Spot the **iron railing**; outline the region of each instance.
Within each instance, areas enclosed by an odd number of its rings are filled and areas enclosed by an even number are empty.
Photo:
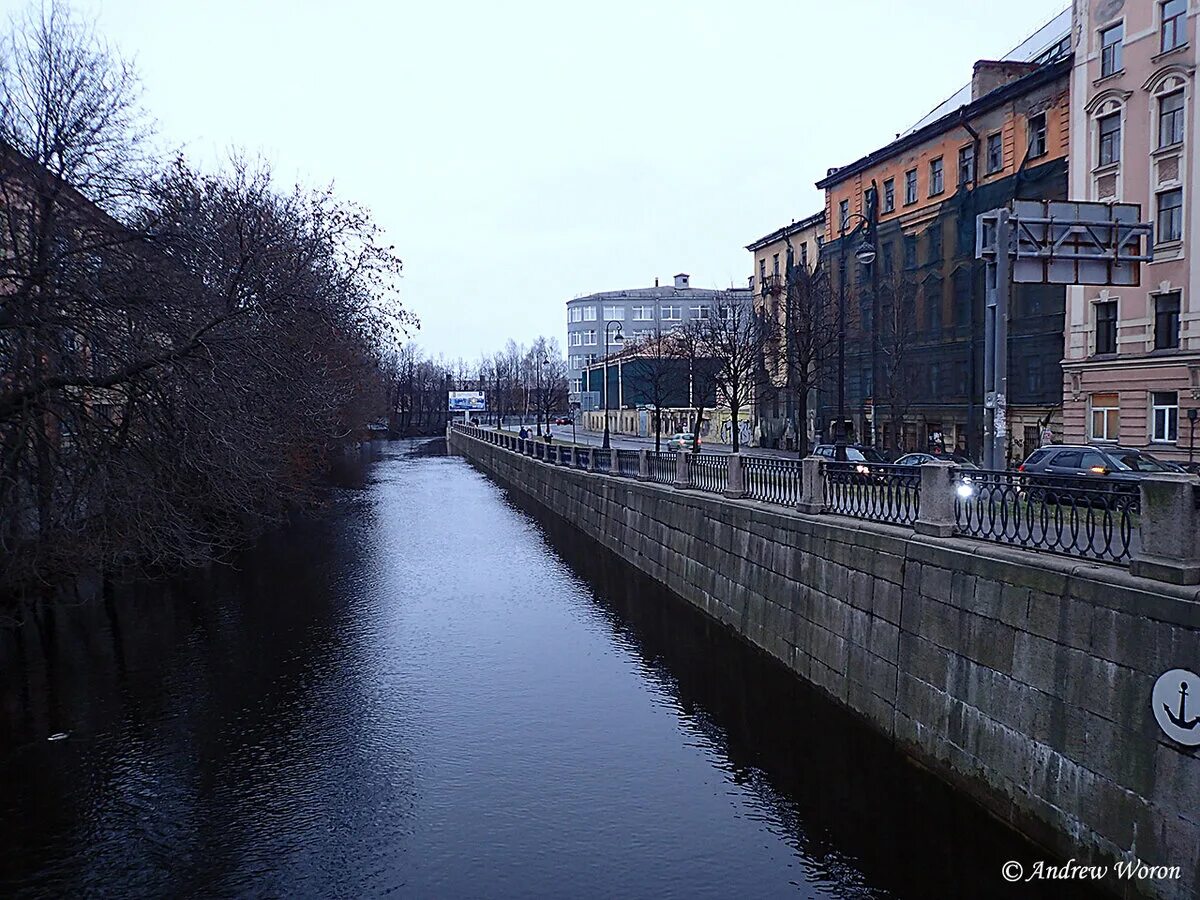
[[[575,447],[574,452],[574,464],[576,468],[585,469],[590,469],[591,465],[591,455],[592,451],[588,448],[580,447]]]
[[[638,477],[640,473],[639,451],[633,450],[617,449],[617,457],[618,475],[629,477]]]
[[[801,495],[801,466],[798,460],[767,457],[745,456],[742,460],[743,479],[748,498],[790,506],[798,503]]]
[[[961,534],[999,543],[1128,565],[1140,507],[1140,490],[1137,480],[1095,476],[1059,475],[1051,476],[1013,472],[962,468],[954,472],[956,531]]]
[[[672,451],[662,452],[648,451],[650,477],[652,481],[670,484],[674,482],[676,477],[676,453]]]
[[[850,462],[827,462],[824,467],[824,503],[828,512],[882,522],[911,525],[918,518],[920,498],[920,467]]]
[[[704,453],[689,453],[689,470],[691,483],[693,487],[699,490],[717,493],[724,492],[728,484],[728,456],[722,454]]]
[[[598,449],[594,449],[590,451],[594,456],[595,460],[595,471],[607,473],[611,471],[611,452]]]

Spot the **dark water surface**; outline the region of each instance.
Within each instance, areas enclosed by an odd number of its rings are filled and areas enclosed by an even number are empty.
[[[1070,896],[1061,884],[1043,893],[1002,884],[1001,862],[1044,856],[895,754],[890,747],[766,659],[559,523],[540,523],[460,459],[413,455],[401,444],[370,468],[362,487],[345,491],[333,516],[274,535],[245,556],[237,568],[42,615],[0,635],[0,896],[543,897],[711,897],[930,898]]]

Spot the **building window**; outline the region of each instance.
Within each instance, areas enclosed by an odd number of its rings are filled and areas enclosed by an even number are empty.
[[[882,270],[885,275],[891,274],[894,270],[893,245],[890,241],[882,245]]]
[[[583,346],[595,346],[597,342],[596,339],[596,330],[588,330],[583,333]]]
[[[1117,301],[1111,300],[1094,304],[1096,319],[1095,354],[1116,354],[1117,320]]]
[[[1157,198],[1157,216],[1156,231],[1157,243],[1166,243],[1182,241],[1182,189],[1174,189],[1158,193]]]
[[[1123,32],[1123,22],[1100,31],[1101,55],[1101,77],[1105,77],[1115,74],[1123,69],[1122,56]]]
[[[709,306],[697,305],[689,308],[690,315],[692,319],[707,320],[709,317]]]
[[[766,261],[765,258],[759,260],[759,273],[760,283],[765,284],[766,282]]]
[[[849,215],[848,200],[843,200],[839,202],[839,229],[843,232],[847,230],[849,222]]]
[[[958,185],[961,186],[975,181],[975,146],[972,144],[961,148],[958,154]]]
[[[1186,43],[1186,18],[1187,0],[1165,0],[1159,4],[1161,12],[1161,22],[1160,31],[1161,37],[1160,52],[1166,52],[1182,46]]]
[[[909,205],[917,202],[918,198],[917,177],[917,172],[915,168],[906,172],[905,177],[905,204]]]
[[[583,308],[583,321],[596,321],[597,315],[596,307],[592,306],[588,306]]]
[[[653,306],[636,306],[632,308],[632,319],[635,321],[653,321]]]
[[[884,205],[883,212],[887,213],[895,210],[895,188],[894,179],[887,179],[884,183]]]
[[[577,307],[570,310],[570,321],[575,323],[582,322],[582,308]]]
[[[906,269],[912,269],[916,268],[917,262],[917,237],[914,235],[904,236],[904,265]]]
[[[943,158],[939,157],[930,162],[930,179],[929,194],[931,197],[942,193],[944,189],[944,167]]]
[[[941,260],[943,256],[942,235],[942,228],[940,224],[934,224],[929,226],[928,230],[929,242],[929,261],[932,262]]]
[[[1173,443],[1177,440],[1178,432],[1178,421],[1179,409],[1177,392],[1171,391],[1156,391],[1151,393],[1152,419],[1152,433],[1151,438],[1152,442]]]
[[[1160,148],[1167,147],[1182,143],[1184,136],[1184,95],[1182,90],[1163,97],[1159,100],[1159,137],[1158,144]]]
[[[779,268],[779,254],[777,253],[773,255],[773,275],[777,277],[780,273]]]
[[[807,241],[801,243],[801,248],[800,259],[801,265],[807,269],[808,263],[808,246]]]
[[[1047,121],[1045,112],[1029,118],[1028,123],[1029,144],[1028,148],[1030,158],[1037,158],[1047,154]]]
[[[1180,341],[1180,295],[1179,291],[1175,291],[1157,296],[1155,302],[1154,350],[1178,349]]]
[[[1120,112],[1101,117],[1098,122],[1099,146],[1099,165],[1103,166],[1118,163],[1121,157],[1121,121]]]
[[[987,174],[993,174],[1000,171],[1003,167],[1003,155],[1002,136],[999,132],[988,136],[986,154]]]
[[[1119,434],[1119,395],[1115,393],[1093,394],[1091,398],[1091,439],[1098,441],[1117,441]]]
[[[734,309],[732,305],[720,305],[718,309],[719,318],[723,321],[730,321],[733,317],[734,313]]]
[[[580,346],[582,343],[582,332],[575,332],[569,335],[571,346]]]
[[[605,321],[623,321],[625,311],[623,306],[605,306],[603,309],[603,316]]]
[[[679,306],[662,306],[660,309],[660,318],[664,321],[682,321],[682,308]]]

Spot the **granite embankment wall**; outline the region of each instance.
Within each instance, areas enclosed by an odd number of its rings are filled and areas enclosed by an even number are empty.
[[[1063,858],[1110,865],[1121,860],[1179,868],[1179,876],[1128,881],[1111,876],[1105,885],[1115,893],[1177,899],[1200,896],[1200,760],[1196,753],[1169,741],[1154,720],[1149,697],[1155,680],[1164,670],[1200,664],[1200,606],[1196,590],[1136,578],[1118,567],[1095,565],[963,539],[926,537],[904,528],[824,515],[804,515],[786,508],[550,465],[455,431],[450,446],[505,487],[519,491],[575,526],[774,657],[890,736],[903,750]]]

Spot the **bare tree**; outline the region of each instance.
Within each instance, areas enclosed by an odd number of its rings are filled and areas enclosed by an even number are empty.
[[[670,332],[665,332],[657,324],[654,330],[640,339],[627,345],[623,355],[627,359],[626,366],[636,370],[638,381],[645,387],[646,399],[654,406],[653,421],[656,453],[661,451],[662,411],[670,397],[680,394],[681,354],[679,343]]]
[[[808,430],[810,396],[829,374],[829,363],[837,343],[837,327],[835,301],[826,271],[822,265],[810,270],[806,265],[794,265],[788,270],[786,280],[786,317],[781,330],[781,342],[785,345],[787,382],[797,399],[799,419],[797,426],[798,449],[801,457],[807,455],[809,449]]]
[[[918,371],[914,355],[916,331],[915,285],[899,271],[880,278],[879,288],[881,292],[879,336],[880,370],[882,381],[880,394],[887,406],[891,425],[891,451],[899,451],[903,422],[914,400]]]
[[[776,337],[777,323],[774,317],[755,310],[751,302],[734,298],[728,294],[720,294],[706,318],[698,320],[701,346],[704,356],[712,361],[712,376],[719,399],[729,406],[731,420],[733,453],[740,452],[739,424],[742,410],[750,407],[754,391],[762,376],[761,360]]]

